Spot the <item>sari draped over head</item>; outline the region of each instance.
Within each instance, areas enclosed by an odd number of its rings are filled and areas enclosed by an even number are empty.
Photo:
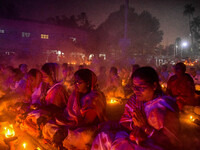
[[[63,113],[55,117],[55,120],[49,121],[43,128],[42,133],[44,138],[56,143],[62,143],[65,148],[70,149],[72,147],[75,149],[88,149],[88,146],[91,145],[99,123],[105,120],[106,100],[104,94],[96,89],[97,80],[96,76],[93,72],[88,69],[79,70],[77,74],[75,73],[76,78],[76,75],[89,84],[91,90],[84,94],[80,93],[75,90],[73,91],[68,100],[68,104]]]
[[[78,123],[80,119],[84,117],[83,114],[89,110],[94,110],[97,114],[99,121],[103,121],[105,118],[105,114],[106,100],[104,94],[98,90],[97,89],[97,78],[95,74],[91,71],[91,84],[90,82],[91,87],[91,91],[87,94],[81,97],[81,96],[74,91],[71,95],[68,101],[68,105],[66,109],[68,115],[68,119],[76,121]]]
[[[106,117],[105,118],[106,100],[105,96],[101,91],[97,90],[96,82],[97,84],[97,78],[95,74],[91,71],[90,73],[91,77],[90,85],[91,91],[83,96],[77,95],[78,94],[74,91],[71,95],[68,101],[68,105],[66,109],[67,115],[67,119],[72,121],[75,122],[75,129],[68,129],[68,136],[64,139],[63,144],[65,148],[69,149],[72,147],[75,149],[90,149],[90,145],[91,145],[93,140],[96,133],[98,124],[104,121],[105,121]],[[96,118],[91,122],[88,122],[88,118],[86,118],[90,116],[86,116],[87,112],[88,112],[92,115],[96,114]]]

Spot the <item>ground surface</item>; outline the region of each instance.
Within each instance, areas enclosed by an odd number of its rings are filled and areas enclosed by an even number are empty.
[[[200,149],[200,126],[196,124],[190,120],[190,115],[189,113],[183,114],[185,113],[180,113],[181,131],[181,135],[180,139],[181,139],[183,146],[183,150],[196,150]],[[23,143],[26,143],[26,149],[29,150],[57,150],[57,148],[53,147],[50,143],[45,143],[43,139],[38,138],[31,136],[27,133],[22,131],[16,124],[15,126],[14,126],[17,138],[13,143],[15,150],[23,150]],[[124,110],[125,102],[126,104],[127,100],[123,100],[119,103],[108,103],[107,107],[107,111],[108,119],[111,120],[115,120],[115,121],[119,120]],[[5,138],[4,133],[4,129],[3,129],[6,124],[0,116],[0,150],[7,150],[10,148],[5,144],[4,140]]]

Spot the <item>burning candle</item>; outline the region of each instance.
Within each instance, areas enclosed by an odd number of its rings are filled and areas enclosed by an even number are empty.
[[[22,145],[25,150],[27,146],[27,145],[28,144],[24,143]]]
[[[10,127],[6,127],[4,128],[5,130],[5,136],[6,138],[10,138],[15,136],[15,132],[13,128],[13,127],[12,123],[11,125],[8,126]]]
[[[194,122],[195,120],[193,116],[191,114],[190,119],[190,121]]]
[[[122,105],[123,104],[122,100],[115,97],[110,97],[109,99],[108,97],[107,103],[110,104],[118,104]]]
[[[5,144],[7,144],[9,146],[9,150],[14,150],[15,149],[14,144],[15,141],[16,143],[17,137],[15,136],[15,132],[13,128],[13,125],[12,124],[10,125],[9,126],[4,128],[5,130],[5,136],[4,140]]]
[[[167,87],[167,83],[163,82],[162,84],[161,82],[161,87],[162,89],[166,89]]]
[[[122,86],[125,86],[126,84],[126,83],[125,79],[122,79]]]
[[[200,91],[200,85],[198,84],[195,85],[195,90],[198,91]]]
[[[110,102],[111,103],[115,103],[118,102],[114,99],[111,99]]]

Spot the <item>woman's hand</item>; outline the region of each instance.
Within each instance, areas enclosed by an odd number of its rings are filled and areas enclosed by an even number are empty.
[[[133,113],[133,117],[134,116],[132,119],[135,126],[140,127],[144,127],[148,126],[147,120],[146,117],[145,112],[141,111],[141,110],[136,108]]]
[[[137,127],[135,127],[131,132],[129,136],[130,140],[133,141],[134,141],[138,144],[143,141],[147,139],[147,135],[145,133],[141,128]]]

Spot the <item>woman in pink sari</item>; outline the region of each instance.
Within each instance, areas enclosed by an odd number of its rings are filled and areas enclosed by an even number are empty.
[[[175,149],[179,148],[180,142],[178,138],[179,126],[179,122],[178,107],[175,101],[170,97],[163,96],[159,82],[159,78],[156,72],[153,68],[149,67],[141,67],[133,73],[132,80],[133,78],[133,86],[134,94],[129,100],[125,106],[125,110],[120,120],[120,126],[124,127],[124,131],[120,131],[115,134],[115,137],[113,141],[113,133],[110,137],[109,133],[107,134],[99,134],[95,140],[94,140],[92,148],[93,150],[98,149],[109,149],[116,150],[127,149],[131,150],[138,149],[145,150],[150,149],[154,150],[161,149]],[[102,143],[109,145],[105,148]],[[105,140],[101,139],[107,139]]]

